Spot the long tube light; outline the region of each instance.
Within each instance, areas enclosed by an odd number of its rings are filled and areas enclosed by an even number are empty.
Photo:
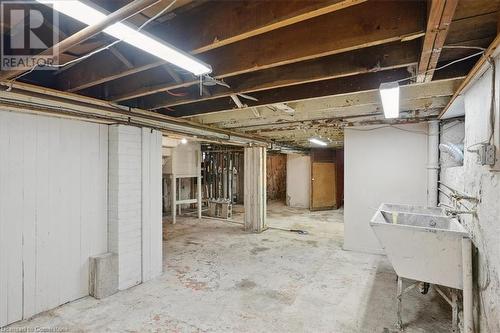
[[[381,83],[379,90],[382,102],[383,109],[385,118],[395,118],[399,117],[399,84],[396,82],[391,82],[387,83]]]
[[[123,23],[119,22],[110,26],[102,31],[133,46],[160,58],[188,71],[196,75],[208,74],[212,71],[210,66],[164,42],[160,42],[149,36],[130,27]],[[105,19],[107,15],[77,0],[36,0],[41,3],[52,5],[54,9],[87,25],[94,25]]]
[[[318,139],[314,138],[310,138],[309,141],[310,142],[314,144],[316,144],[322,146],[327,146],[327,143]]]

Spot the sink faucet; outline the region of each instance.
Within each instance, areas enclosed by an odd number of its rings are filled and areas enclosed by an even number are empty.
[[[444,211],[446,215],[450,216],[454,216],[458,215],[467,214],[475,215],[476,214],[476,210],[460,210],[457,208],[443,203],[439,203],[438,206],[443,207],[445,207]]]
[[[444,194],[444,195],[450,199],[453,199],[458,201],[462,200],[466,200],[476,202],[480,202],[479,198],[474,197],[465,193],[459,191],[442,182],[442,181],[437,182],[444,187],[448,189],[451,193],[452,194],[447,194],[442,188],[438,187],[438,191],[439,191]]]

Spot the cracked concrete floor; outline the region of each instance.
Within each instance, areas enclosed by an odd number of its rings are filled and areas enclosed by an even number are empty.
[[[101,300],[88,297],[67,304],[9,327],[40,327],[65,328],[72,332],[340,332],[395,333],[396,309],[395,302],[396,276],[389,262],[382,256],[343,251],[343,211],[310,212],[306,210],[293,209],[275,203],[269,205],[268,224],[276,227],[308,230],[309,234],[302,235],[280,230],[268,230],[261,234],[245,233],[240,225],[205,219],[201,221],[181,216],[175,226],[168,225],[168,238],[164,243],[164,274],[156,279]],[[432,289],[427,296],[414,291],[404,296],[403,318],[406,325],[405,332],[449,332],[451,311],[441,298]]]

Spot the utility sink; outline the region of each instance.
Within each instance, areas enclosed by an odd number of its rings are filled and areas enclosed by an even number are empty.
[[[456,218],[446,216],[441,208],[432,208],[408,205],[390,204],[381,204],[370,223],[380,243],[399,277],[460,289],[463,289],[462,250],[462,239],[470,236]]]

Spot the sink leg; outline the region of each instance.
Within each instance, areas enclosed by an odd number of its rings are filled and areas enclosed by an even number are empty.
[[[451,296],[452,316],[452,332],[454,333],[458,333],[458,295],[456,290],[451,290]]]
[[[397,279],[397,298],[396,296],[397,302],[397,321],[396,325],[398,329],[403,329],[403,324],[401,315],[402,309],[402,299],[403,287],[403,283],[402,278],[398,276]]]

